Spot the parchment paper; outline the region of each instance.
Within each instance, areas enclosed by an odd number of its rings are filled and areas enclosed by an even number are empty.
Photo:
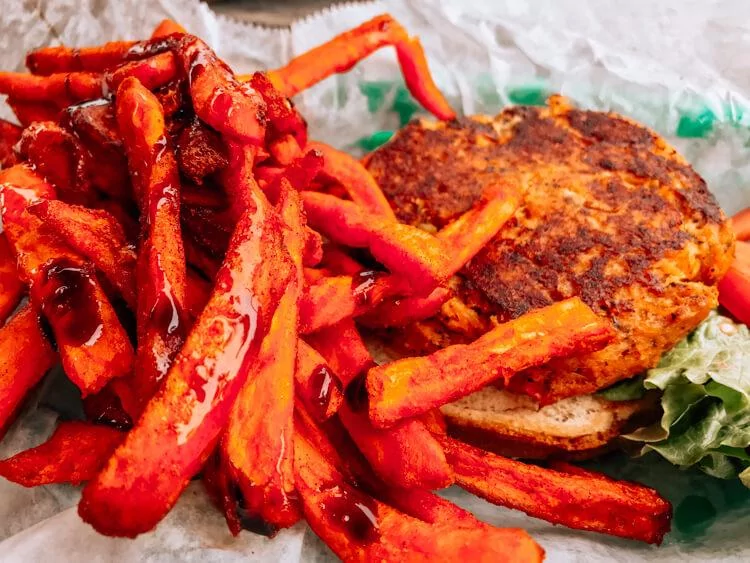
[[[112,1],[40,0],[6,0],[0,10],[0,68],[21,71],[26,50],[59,43],[80,45],[147,36],[161,18],[172,17],[209,42],[235,70],[243,72],[275,66],[380,12],[389,11],[421,38],[438,84],[464,113],[494,112],[525,93],[563,92],[584,108],[615,110],[644,122],[672,140],[697,168],[729,213],[750,204],[750,75],[747,55],[750,51],[750,3],[709,1],[647,1],[463,0],[435,2],[381,2],[340,6],[296,23],[290,30],[263,29],[220,18],[195,0]],[[79,520],[74,507],[80,493],[76,487],[56,486],[27,490],[0,479],[0,561],[20,561],[324,561],[333,556],[302,523],[270,540],[245,532],[233,539],[197,484],[193,484],[158,530],[132,541],[101,537]],[[614,474],[651,483],[680,507],[688,496],[705,500],[713,510],[693,532],[676,530],[661,548],[556,527],[480,501],[455,488],[444,494],[492,524],[526,527],[547,551],[549,561],[709,561],[744,561],[750,559],[750,504],[743,492],[725,483],[644,460],[614,459],[604,468]],[[393,110],[401,81],[393,52],[381,50],[348,75],[329,78],[296,100],[310,123],[312,137],[355,151],[357,141],[375,132],[399,127],[399,113]],[[56,382],[46,384],[0,446],[0,458],[41,442],[52,430],[56,415],[44,406],[60,395]],[[365,86],[377,84],[384,98],[375,104]]]

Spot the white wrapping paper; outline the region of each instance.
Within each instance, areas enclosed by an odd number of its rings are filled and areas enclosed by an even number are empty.
[[[750,204],[750,3],[701,0],[652,2],[648,1],[462,0],[434,2],[380,2],[339,6],[296,23],[290,30],[261,29],[218,17],[196,0],[110,1],[80,0],[6,0],[0,10],[0,68],[21,71],[26,50],[59,43],[83,46],[117,39],[146,37],[160,20],[169,16],[206,40],[239,73],[274,66],[379,13],[389,11],[422,40],[435,78],[452,102],[465,113],[495,112],[525,91],[563,92],[584,108],[615,110],[646,123],[671,139],[698,169],[729,213]],[[192,484],[168,518],[153,532],[132,540],[104,538],[80,521],[74,508],[80,492],[75,487],[55,486],[27,490],[0,479],[0,560],[5,561],[285,561],[330,561],[331,553],[302,523],[270,540],[245,532],[233,539],[197,484]],[[676,503],[681,518],[707,512],[698,532],[675,531],[660,548],[557,527],[488,504],[453,488],[446,495],[492,524],[526,527],[547,551],[549,561],[673,561],[750,561],[750,501],[743,491],[705,477],[680,473],[674,468],[637,461],[609,469],[622,476],[649,481]],[[310,124],[312,137],[349,149],[365,136],[400,125],[397,113],[390,110],[397,96],[400,77],[393,53],[383,49],[347,75],[331,77],[296,100]],[[1,458],[43,441],[54,426],[55,414],[33,403],[0,445]],[[385,98],[373,106],[361,85],[379,83]],[[42,403],[54,400],[55,388],[41,390]]]

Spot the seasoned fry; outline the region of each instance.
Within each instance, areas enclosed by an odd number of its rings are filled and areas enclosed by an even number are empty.
[[[303,403],[307,411],[317,420],[322,421],[328,419],[338,411],[343,399],[343,387],[339,378],[334,375],[332,370],[327,364],[326,360],[313,348],[300,339],[297,344],[297,361],[295,373],[295,390],[297,395]]]
[[[138,79],[144,87],[150,90],[154,90],[166,85],[178,77],[179,72],[177,62],[173,53],[168,51],[142,59],[123,64],[104,77],[108,88],[115,91],[125,79],[130,77]]]
[[[311,149],[293,161],[290,165],[283,168],[257,167],[255,173],[265,192],[271,201],[277,201],[282,179],[286,179],[297,191],[303,191],[309,189],[310,185],[323,167],[323,157],[321,153]]]
[[[195,118],[180,134],[176,143],[176,152],[178,164],[182,173],[195,184],[202,185],[204,178],[228,166],[228,159],[224,148],[218,135]],[[214,193],[204,189],[202,192]]]
[[[429,111],[440,119],[449,120],[454,118],[455,114],[433,81],[428,68],[424,54],[418,40],[410,38],[404,28],[389,15],[385,14],[376,17],[295,58],[285,66],[267,73],[274,85],[286,96],[291,97],[335,73],[341,73],[350,70],[355,64],[375,51],[385,46],[394,45],[397,51],[399,62],[408,88],[414,97]]]
[[[268,329],[271,314],[276,308],[278,275],[285,267],[280,230],[267,203],[260,195],[239,222],[224,264],[217,275],[216,285],[209,302],[187,338],[185,345],[173,363],[157,394],[147,405],[141,417],[99,475],[85,487],[79,510],[80,516],[104,534],[131,537],[152,529],[168,512],[190,480],[205,463],[228,419],[232,405],[256,360],[261,341]]]
[[[341,184],[354,202],[358,204],[368,212],[386,219],[396,221],[395,215],[384,195],[375,181],[365,167],[358,161],[348,154],[320,142],[310,142],[306,148],[319,151],[322,155],[324,163],[322,171],[325,175]]]
[[[449,252],[440,240],[426,232],[411,226],[393,222],[365,212],[356,204],[322,193],[304,192],[302,195],[310,226],[319,231],[333,241],[347,246],[368,248],[375,258],[391,271],[407,280],[414,292],[430,291],[439,284],[443,274],[445,257]]]
[[[218,131],[235,141],[258,145],[262,144],[265,138],[266,124],[265,119],[266,105],[260,94],[249,85],[238,82],[229,68],[204,42],[193,36],[185,35],[180,42],[180,46],[176,53],[189,80],[189,89],[195,112],[199,118]]]
[[[657,492],[644,486],[624,481],[616,481],[600,474],[575,468],[574,472],[565,471],[566,465],[559,466],[564,470],[547,469],[497,456],[449,438],[441,438],[447,456],[456,473],[457,483],[467,490],[496,504],[524,511],[529,515],[573,528],[595,531],[652,543],[660,543],[670,527],[671,507]]]
[[[54,105],[49,103],[28,101],[7,97],[6,102],[20,122],[22,126],[27,127],[35,122],[46,121],[56,121],[60,114],[60,109]]]
[[[307,125],[304,119],[285,96],[275,88],[268,76],[262,72],[256,72],[249,79],[249,83],[262,97],[267,107],[269,131],[273,137],[281,137],[289,134],[293,136],[300,147],[304,148],[307,143]]]
[[[65,203],[58,200],[41,200],[27,207],[28,212],[42,220],[47,228],[52,231],[72,249],[89,260],[104,274],[107,279],[119,292],[128,305],[135,311],[136,297],[136,284],[135,275],[136,255],[133,247],[129,244],[119,221],[108,212]]]
[[[20,279],[17,268],[15,255],[4,234],[0,234],[0,326],[4,324],[10,314],[14,311],[20,300],[24,292],[24,286]]]
[[[152,33],[151,38],[154,39],[163,38],[176,33],[187,33],[187,30],[178,23],[170,19],[164,19],[157,26]]]
[[[133,350],[126,333],[97,279],[90,264],[53,237],[44,234],[41,221],[24,210],[29,202],[38,199],[45,191],[52,192],[52,188],[26,169],[14,167],[0,172],[0,195],[2,199],[2,217],[5,233],[17,257],[20,275],[30,286],[31,304],[47,318],[60,351],[66,375],[81,389],[84,396],[98,391],[110,380],[130,372],[133,362]]]
[[[134,395],[130,397],[120,396],[126,411],[133,416],[139,414],[145,402],[152,396],[184,341],[186,335],[184,313],[186,286],[186,265],[180,227],[180,184],[176,161],[166,134],[162,109],[156,97],[134,78],[127,78],[117,91],[116,115],[132,174],[133,182],[141,210],[142,222],[141,246],[139,250],[137,274],[139,288],[137,310],[138,342],[136,364],[130,383]]]
[[[259,188],[253,172],[257,150],[255,146],[238,143],[229,141],[227,145],[228,164],[221,174],[221,180],[229,200],[229,215],[230,221],[235,222],[247,206],[252,193]],[[274,204],[276,198],[269,198]]]
[[[294,377],[297,352],[297,303],[300,291],[302,272],[303,227],[300,203],[297,195],[287,183],[281,201],[281,217],[286,224],[284,243],[291,258],[292,268],[289,280],[272,319],[270,329],[261,346],[257,366],[251,373],[236,402],[220,444],[222,457],[242,492],[246,512],[277,528],[290,526],[300,518],[299,511],[292,498],[294,490],[293,449]]]
[[[58,357],[41,329],[38,314],[27,304],[4,326],[0,330],[0,438],[2,437],[19,409],[25,396],[57,362]]]
[[[93,478],[123,438],[125,433],[108,426],[72,421],[60,423],[50,438],[39,446],[21,452],[12,457],[0,462],[0,476],[26,487],[30,487],[58,483],[80,484]]]
[[[6,168],[14,165],[18,162],[18,158],[15,152],[14,148],[21,136],[23,129],[17,125],[0,118],[0,168]]]
[[[442,287],[438,287],[425,297],[413,297],[399,298],[383,302],[364,314],[357,317],[357,320],[366,326],[374,328],[403,327],[410,323],[434,316],[451,296],[451,291]]]
[[[352,319],[345,319],[332,326],[309,335],[305,336],[306,341],[318,352],[323,356],[335,374],[341,381],[344,387],[348,386],[350,382],[374,365],[373,361]]]
[[[10,97],[30,102],[54,103],[61,107],[77,102],[99,98],[104,95],[106,86],[100,74],[84,72],[66,73],[58,73],[47,76],[13,72],[0,72],[0,93]]]
[[[108,70],[126,60],[133,49],[138,43],[134,41],[117,41],[94,47],[75,48],[63,46],[48,47],[29,52],[26,58],[26,65],[33,74],[40,75],[77,71],[99,72]]]
[[[543,552],[523,530],[497,529],[487,526],[459,526],[453,521],[426,523],[401,513],[387,504],[383,504],[346,483],[344,479],[306,439],[297,434],[295,441],[295,466],[297,489],[303,504],[305,515],[311,527],[339,557],[346,561],[380,561],[403,560],[405,553],[419,554],[420,558],[450,561],[541,561]]]
[[[471,344],[450,346],[425,357],[405,358],[370,370],[367,377],[371,419],[376,426],[389,426],[402,418],[415,416],[469,394],[497,379],[506,381],[514,374],[529,367],[545,363],[552,358],[599,349],[612,339],[613,330],[609,323],[595,314],[578,298],[572,298],[531,312],[496,327]]]
[[[33,165],[40,175],[53,184],[61,199],[73,203],[90,203],[94,196],[84,169],[84,160],[80,144],[75,137],[55,123],[47,122],[38,122],[26,128],[23,133],[18,145],[19,153]]]

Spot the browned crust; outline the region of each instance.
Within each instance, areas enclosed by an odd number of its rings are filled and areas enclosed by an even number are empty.
[[[497,235],[453,281],[457,302],[448,303],[438,318],[406,330],[416,339],[407,343],[411,351],[428,352],[447,344],[471,340],[492,326],[567,297],[579,296],[598,313],[611,319],[619,336],[606,350],[521,374],[513,383],[513,391],[527,393],[546,403],[568,396],[588,393],[654,366],[660,356],[696,326],[718,302],[715,286],[733,259],[733,238],[724,215],[703,180],[678,153],[654,132],[615,114],[572,109],[560,98],[553,98],[549,108],[512,107],[493,118],[467,118],[444,124],[421,121],[410,123],[388,144],[365,160],[401,220],[433,230],[439,228],[472,206],[487,185],[501,178],[524,194],[524,205]]]

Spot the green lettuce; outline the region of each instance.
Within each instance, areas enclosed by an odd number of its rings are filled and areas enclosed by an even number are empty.
[[[750,361],[750,330],[745,326],[713,312],[697,329],[664,356],[657,367],[648,371],[643,380],[643,387],[648,390],[655,389],[662,391],[661,404],[663,413],[659,422],[624,436],[628,439],[645,443],[640,453],[654,451],[680,467],[696,466],[707,474],[724,479],[739,477],[746,486],[750,487]]]

